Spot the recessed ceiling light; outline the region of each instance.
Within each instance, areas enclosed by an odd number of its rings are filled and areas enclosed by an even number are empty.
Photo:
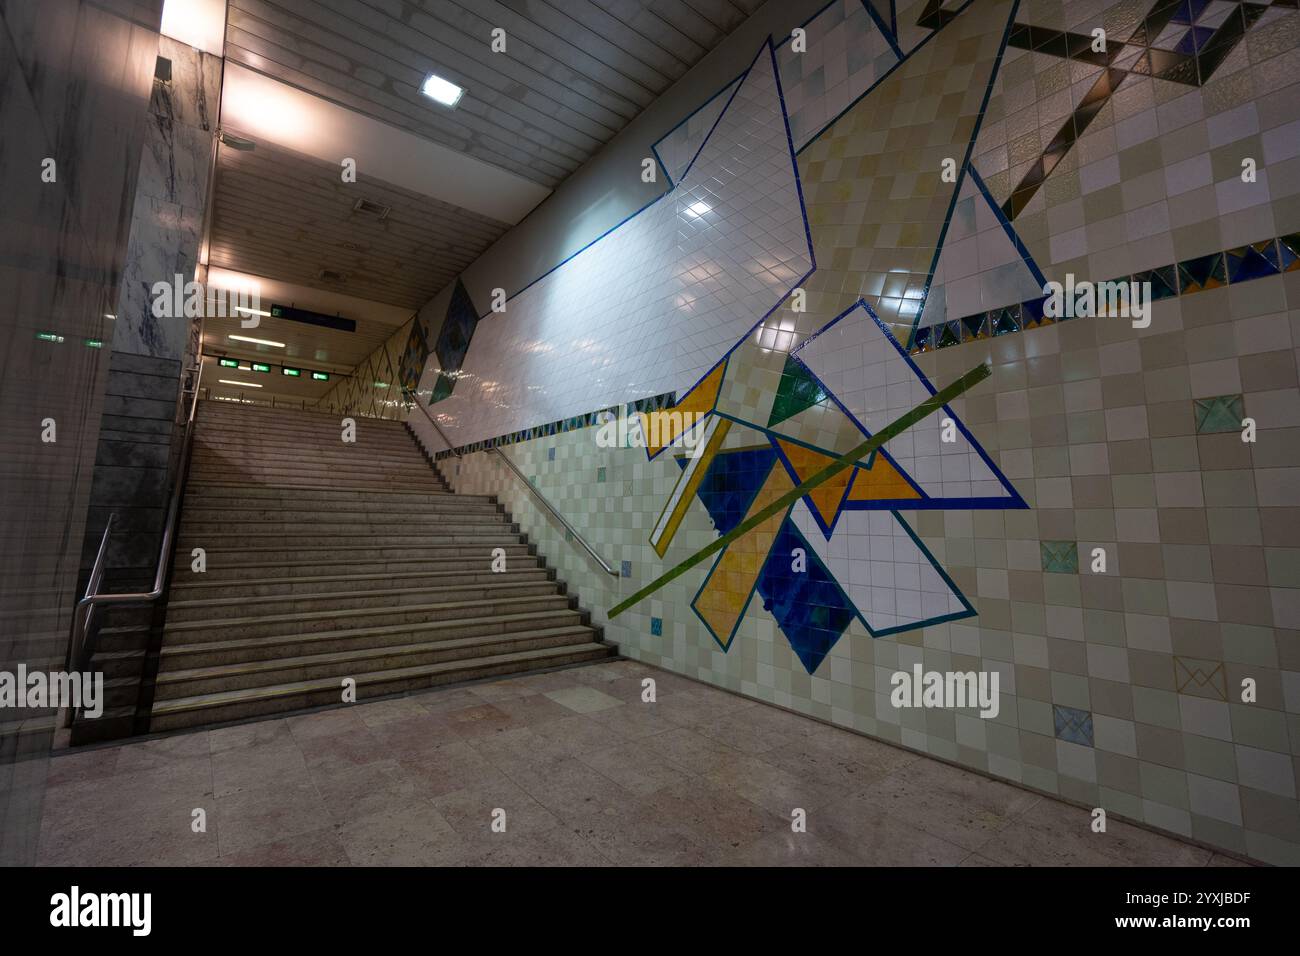
[[[435,74],[430,74],[425,80],[420,91],[442,105],[452,108],[456,106],[464,94],[464,89],[456,84]]]
[[[220,383],[234,386],[256,388],[262,388],[263,386],[257,383],[245,382],[233,380],[219,379]]]
[[[699,218],[711,210],[712,207],[702,201],[698,201],[686,207],[686,212],[693,217]]]
[[[270,317],[271,316],[271,312],[263,310],[237,306],[233,310],[233,311],[246,314]]]
[[[231,340],[253,344],[264,345],[269,347],[284,348],[286,347],[285,343],[233,334],[230,334],[226,337]]]

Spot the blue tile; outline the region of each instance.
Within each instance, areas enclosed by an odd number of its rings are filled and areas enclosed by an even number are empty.
[[[657,617],[651,617],[651,632],[652,636],[662,636],[663,622],[661,618]]]
[[[628,560],[623,560],[621,563],[621,576],[625,578],[630,578],[632,575],[632,563]]]
[[[855,617],[854,609],[835,580],[797,530],[788,517],[776,536],[756,588],[766,610],[773,615],[782,633],[809,674],[814,673]],[[797,547],[807,555],[807,569],[799,572],[792,570],[790,556]]]
[[[1053,705],[1055,734],[1057,738],[1089,747],[1094,747],[1093,717],[1090,712],[1061,705]]]

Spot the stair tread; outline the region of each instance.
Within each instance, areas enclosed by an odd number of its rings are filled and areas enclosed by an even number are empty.
[[[370,608],[310,611],[225,619],[170,623],[166,625],[165,632],[202,629],[206,627],[224,627],[247,626],[254,624],[287,623],[308,620],[316,620],[331,616],[356,617],[388,611],[398,611],[405,613],[462,608],[478,608],[482,606],[482,601],[460,601],[396,606],[387,608]],[[517,604],[544,600],[550,595],[495,599],[495,603]]]
[[[237,579],[173,584],[171,588],[172,593],[194,589],[225,588],[241,586],[274,586],[290,584],[319,584],[358,581],[391,580],[448,577],[467,574],[493,574],[494,572],[461,569],[454,571],[371,572],[346,575],[327,575],[275,578],[264,578],[244,580]],[[511,569],[496,576],[504,578],[525,574],[534,575],[545,575],[545,568]],[[273,567],[282,567],[278,562],[264,566]],[[177,602],[170,601],[169,606],[175,606]],[[380,592],[370,591],[364,593],[373,594]]]
[[[359,442],[340,443],[340,413],[205,401],[200,405],[170,589],[152,708],[153,729],[180,729],[337,701],[338,678],[305,675],[346,673],[360,684],[394,691],[587,662],[614,653],[493,495],[456,495],[405,423],[357,417]],[[137,646],[148,625],[104,627],[101,660],[121,675],[147,656]],[[208,575],[187,575],[191,548],[200,544],[207,554]],[[501,574],[492,574],[488,549],[501,548],[517,563]],[[129,688],[133,677],[112,678],[116,687]]]
[[[160,653],[163,659],[184,654],[200,654],[223,650],[237,650],[272,646],[289,642],[326,641],[375,635],[417,631],[422,632],[468,627],[488,623],[513,623],[525,620],[543,620],[576,614],[569,607],[551,610],[509,615],[485,615],[473,618],[463,618],[417,623],[405,623],[301,633],[284,634],[168,645],[164,643]]]
[[[158,683],[169,683],[281,669],[293,667],[345,662],[370,658],[401,655],[519,641],[535,640],[548,637],[592,635],[594,629],[585,625],[576,624],[567,626],[501,634],[478,635],[439,641],[421,641],[416,643],[357,648],[345,650],[215,665],[159,672]]]
[[[455,592],[469,586],[476,589],[487,588],[501,590],[522,586],[517,582],[484,582],[471,585],[465,583],[433,586],[373,590],[362,592],[321,592],[310,594],[266,595],[247,596],[238,599],[241,606],[281,602],[285,601],[335,599],[342,597],[363,597],[368,598],[398,596],[406,594],[417,594]],[[169,602],[169,610],[224,606],[231,602],[226,598],[205,598]],[[392,608],[421,607],[427,605],[392,605],[384,608],[371,608],[366,610],[386,610]],[[553,584],[558,588],[558,582],[541,581],[536,583]],[[540,595],[528,595],[530,599]],[[260,616],[257,620],[266,620]]]
[[[489,664],[528,660],[541,661],[569,656],[582,652],[608,654],[612,649],[606,644],[593,642],[588,644],[539,649],[378,671],[353,675],[358,686],[413,678],[428,675],[460,671],[471,671]],[[155,702],[152,712],[155,716],[253,700],[263,700],[296,695],[321,690],[336,690],[340,686],[337,678],[330,677],[303,681],[253,687]]]

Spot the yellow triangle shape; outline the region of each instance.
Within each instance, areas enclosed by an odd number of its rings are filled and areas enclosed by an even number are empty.
[[[685,432],[690,430],[697,422],[714,409],[728,363],[724,360],[671,409],[639,413],[648,456],[653,456],[673,442]]]
[[[845,469],[833,477],[814,488],[808,496],[827,527],[833,524],[853,469]],[[778,443],[793,467],[800,484],[834,462],[835,458],[778,438]]]
[[[855,469],[856,475],[849,496],[850,501],[918,499],[922,497],[907,481],[899,470],[881,454],[877,453],[870,469],[859,468]]]

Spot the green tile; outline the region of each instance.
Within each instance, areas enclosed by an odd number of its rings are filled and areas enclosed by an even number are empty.
[[[1194,400],[1196,431],[1202,434],[1232,432],[1239,431],[1242,427],[1242,421],[1245,416],[1243,395],[1235,394]]]
[[[1077,543],[1073,541],[1042,541],[1040,544],[1043,572],[1077,574],[1079,569]]]

